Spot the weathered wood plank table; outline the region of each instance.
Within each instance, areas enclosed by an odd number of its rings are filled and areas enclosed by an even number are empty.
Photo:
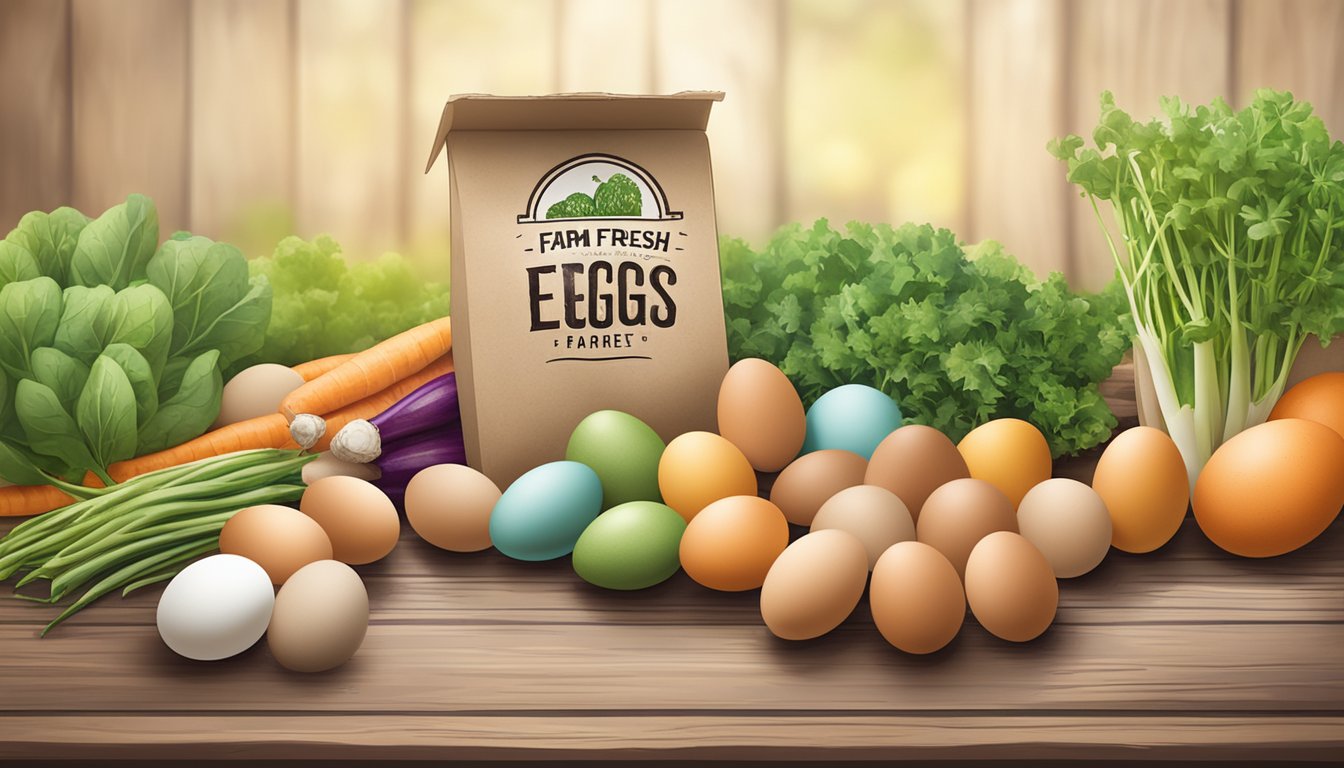
[[[567,560],[541,564],[516,563],[494,552],[463,556],[435,550],[408,533],[390,558],[363,569],[374,612],[364,649],[345,667],[317,677],[288,673],[273,662],[264,643],[232,661],[194,663],[175,657],[153,629],[157,590],[96,604],[44,640],[36,637],[51,611],[22,601],[0,599],[0,759],[293,759],[574,760],[732,760],[809,761],[918,759],[999,760],[1202,759],[1220,761],[1344,760],[1344,524],[1294,555],[1267,561],[1233,559],[1210,545],[1190,519],[1170,545],[1146,557],[1113,552],[1096,572],[1062,584],[1058,621],[1041,639],[1025,645],[1004,644],[969,621],[952,645],[932,657],[907,657],[882,641],[865,604],[836,632],[815,641],[795,644],[774,639],[760,621],[757,594],[720,594],[701,589],[682,574],[652,590],[629,595],[593,589],[573,575]],[[1132,382],[1125,368],[1106,387],[1123,425],[1133,423]],[[1060,464],[1057,473],[1088,479],[1096,454]]]

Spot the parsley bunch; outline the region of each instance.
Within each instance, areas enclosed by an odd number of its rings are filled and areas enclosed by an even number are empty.
[[[1099,295],[1073,293],[1059,272],[1042,281],[991,241],[964,251],[951,231],[910,224],[900,227],[851,223],[841,232],[821,219],[808,229],[795,224],[781,228],[759,253],[740,240],[725,239],[720,247],[730,355],[735,359],[761,357],[778,365],[797,387],[806,405],[831,388],[848,383],[870,384],[896,399],[909,421],[934,426],[956,441],[977,425],[994,418],[1017,417],[1042,429],[1055,456],[1081,451],[1104,442],[1118,423],[1097,390],[1130,343],[1120,324],[1124,296],[1115,286]]]
[[[1326,342],[1344,330],[1344,184],[1344,144],[1332,140],[1310,105],[1285,92],[1260,90],[1247,108],[1234,112],[1222,99],[1194,109],[1176,99],[1162,100],[1165,119],[1139,123],[1117,107],[1110,93],[1102,94],[1100,122],[1093,133],[1095,148],[1085,148],[1083,138],[1072,135],[1051,144],[1051,152],[1067,163],[1069,180],[1078,185],[1100,215],[1097,200],[1111,201],[1120,240],[1107,236],[1131,305],[1137,332],[1136,350],[1152,372],[1161,419],[1184,457],[1192,484],[1214,449],[1242,430],[1264,421],[1282,392],[1290,370],[1307,334]]]

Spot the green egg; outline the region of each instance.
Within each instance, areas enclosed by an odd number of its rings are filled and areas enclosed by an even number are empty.
[[[680,568],[679,553],[680,539],[686,527],[684,519],[673,509],[660,503],[636,500],[614,507],[599,515],[582,533],[573,551],[573,567],[580,577],[596,586],[616,590],[637,590],[653,586],[668,579]]]
[[[662,501],[658,481],[658,464],[666,445],[654,430],[633,415],[614,410],[604,410],[593,413],[582,420],[572,432],[566,451],[566,459],[587,465],[599,476],[603,492],[603,508],[607,509],[631,501]]]

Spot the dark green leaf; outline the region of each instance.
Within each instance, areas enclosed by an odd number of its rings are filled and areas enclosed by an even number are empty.
[[[127,344],[118,342],[108,345],[103,354],[116,362],[127,376],[135,396],[137,426],[142,427],[157,411],[159,402],[157,386],[151,367],[139,350]]]
[[[11,283],[0,289],[0,365],[14,378],[21,378],[30,372],[30,356],[37,347],[52,346],[62,314],[62,299],[60,287],[51,278],[43,276],[32,280]]]
[[[82,470],[90,470],[99,465],[87,446],[75,419],[64,408],[55,392],[48,387],[30,379],[24,379],[18,383],[15,403],[18,420],[22,426],[29,447],[35,452],[58,459],[66,465]]]
[[[62,207],[49,213],[34,211],[23,216],[16,227],[6,236],[6,241],[27,251],[34,259],[40,273],[54,279],[63,286],[68,282],[69,268],[80,234],[89,222],[88,218],[74,208]]]
[[[71,283],[86,286],[107,285],[118,291],[145,276],[145,269],[158,244],[158,217],[152,201],[141,195],[130,195],[125,202],[110,209],[82,229],[70,265],[69,279]]]
[[[212,350],[197,356],[185,370],[179,388],[171,397],[161,403],[159,408],[140,431],[138,453],[142,454],[159,451],[194,438],[205,432],[218,416],[223,382],[218,365],[219,354]]]
[[[89,374],[89,367],[61,350],[53,347],[41,347],[33,351],[30,359],[31,365],[31,378],[53,389],[65,410],[72,412],[84,387]]]
[[[104,467],[136,455],[137,435],[135,394],[127,375],[116,361],[104,354],[95,361],[76,409],[76,421],[90,452],[99,466]]]

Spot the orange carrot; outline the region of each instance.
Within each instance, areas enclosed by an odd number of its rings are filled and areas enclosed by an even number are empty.
[[[325,415],[363,399],[379,393],[421,371],[451,350],[451,328],[449,318],[439,318],[394,336],[360,353],[320,377],[297,388],[282,400],[280,410],[289,420],[302,413]]]
[[[353,358],[356,353],[348,353],[329,356],[292,366],[292,370],[299,374],[305,382],[312,381]]]
[[[291,441],[287,419],[279,414],[267,414],[213,430],[179,445],[154,453],[115,463],[109,467],[109,474],[118,482],[144,473],[235,451],[263,448],[299,448]]]
[[[0,517],[23,516],[37,515],[72,503],[74,498],[51,486],[15,486],[0,487]]]
[[[313,447],[312,451],[324,451],[328,449],[331,440],[340,429],[354,419],[369,419],[383,412],[416,389],[434,379],[452,372],[454,368],[452,356],[450,352],[419,372],[400,381],[382,391],[339,409],[323,416],[326,423],[326,430],[322,437]]]

